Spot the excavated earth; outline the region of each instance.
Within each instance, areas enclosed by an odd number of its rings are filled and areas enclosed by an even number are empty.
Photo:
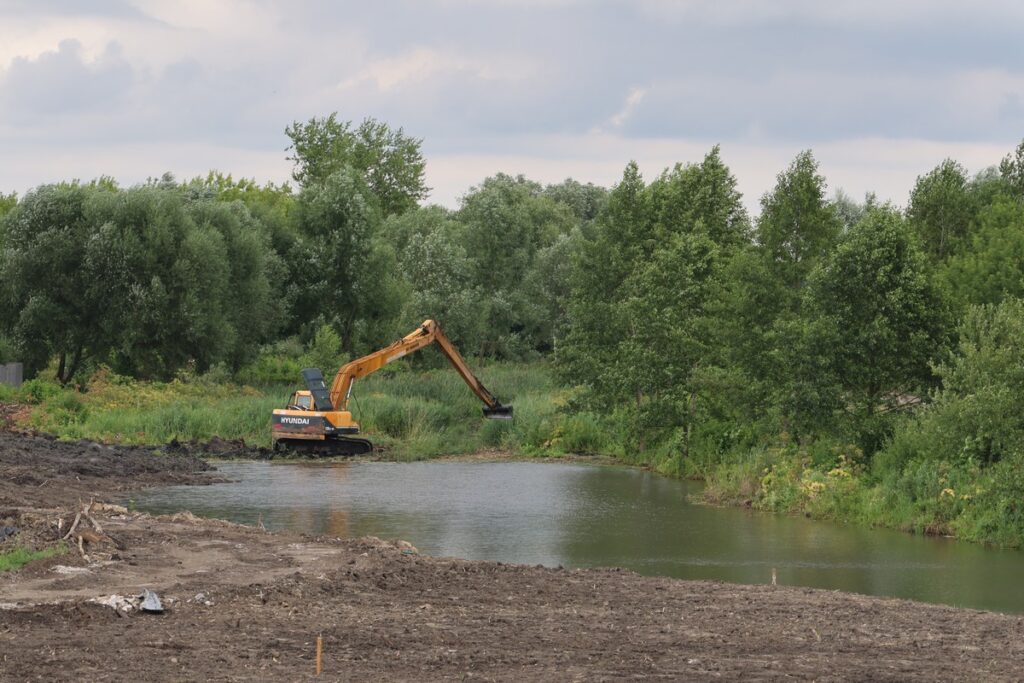
[[[54,547],[82,508],[94,502],[66,544],[68,552],[0,575],[0,681],[295,681],[315,679],[317,637],[322,643],[322,680],[612,680],[644,678],[674,680],[1021,680],[1024,676],[1024,618],[819,590],[651,578],[617,570],[570,570],[426,557],[407,544],[376,539],[315,538],[196,518],[188,513],[157,517],[99,505],[139,486],[211,482],[218,474],[193,454],[53,441],[46,438],[0,432],[0,527],[17,527],[18,533],[0,542],[0,553],[14,546]],[[138,611],[134,598],[147,588],[157,592],[166,610],[159,615]],[[79,553],[77,533],[86,538]]]

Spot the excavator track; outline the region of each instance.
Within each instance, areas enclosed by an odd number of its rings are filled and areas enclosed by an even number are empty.
[[[366,439],[351,437],[336,437],[331,439],[320,440],[280,439],[274,443],[274,451],[281,454],[293,454],[308,457],[329,457],[362,455],[374,452],[373,444]]]

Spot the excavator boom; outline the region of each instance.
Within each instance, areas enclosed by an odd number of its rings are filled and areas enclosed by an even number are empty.
[[[421,349],[433,343],[437,343],[440,349],[469,387],[485,405],[484,410],[485,416],[498,419],[512,419],[512,406],[503,406],[472,372],[461,355],[434,320],[426,320],[420,327],[389,346],[347,364],[339,370],[331,386],[330,398],[336,409],[347,410],[348,403],[355,380],[375,372],[389,363]]]

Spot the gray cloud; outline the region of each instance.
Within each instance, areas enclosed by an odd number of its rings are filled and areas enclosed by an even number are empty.
[[[134,80],[133,70],[122,56],[120,48],[116,43],[110,43],[98,60],[88,63],[83,59],[82,46],[77,40],[69,39],[60,42],[55,51],[42,53],[37,59],[16,58],[0,77],[0,89],[3,109],[13,122],[37,127],[41,122],[89,113],[115,110],[128,95]]]
[[[0,7],[0,42],[22,37],[4,31],[4,23],[38,35],[42,43],[0,66],[0,143],[9,156],[104,148],[130,155],[141,145],[189,146],[260,154],[284,156],[284,127],[292,121],[337,110],[343,118],[379,117],[424,138],[431,155],[476,154],[507,158],[523,152],[525,139],[619,140],[639,145],[655,140],[803,148],[865,138],[1012,146],[1024,131],[1024,52],[1017,47],[1024,8],[1004,0],[966,4],[944,0],[814,2],[810,0],[713,2],[709,0],[618,2],[507,0],[498,3],[460,0],[357,2],[238,0],[198,5],[164,4],[148,0],[15,2]],[[630,144],[616,144],[614,149],[627,160]],[[0,187],[21,181],[0,174]],[[546,147],[538,144],[530,153],[542,158]]]

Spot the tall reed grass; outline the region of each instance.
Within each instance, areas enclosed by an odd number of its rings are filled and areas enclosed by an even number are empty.
[[[358,382],[349,406],[365,435],[397,458],[414,459],[498,449],[529,455],[555,455],[569,453],[611,453],[615,448],[614,430],[595,414],[565,412],[565,391],[557,386],[546,364],[490,363],[479,368],[480,379],[503,403],[514,405],[514,421],[486,420],[481,413],[482,404],[450,368],[418,370],[399,364]],[[302,386],[283,384],[255,387],[190,378],[166,383],[142,382],[100,371],[87,384],[84,393],[35,380],[10,399],[34,403],[27,426],[70,439],[89,439],[130,444],[159,445],[178,440],[240,439],[253,446],[270,446],[270,415],[274,408],[283,406],[292,391]]]

